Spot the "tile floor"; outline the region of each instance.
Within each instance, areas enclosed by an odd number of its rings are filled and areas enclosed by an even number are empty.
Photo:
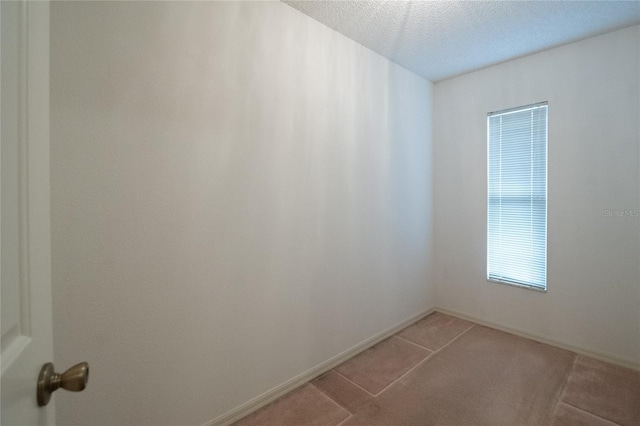
[[[236,426],[301,425],[335,426],[374,425],[396,426],[439,425],[505,425],[602,426],[611,425],[640,426],[640,372],[616,366],[436,312],[350,359],[330,371],[237,422]]]

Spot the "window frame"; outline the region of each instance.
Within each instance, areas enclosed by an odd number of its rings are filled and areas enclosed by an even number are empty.
[[[544,101],[487,113],[487,137],[486,141],[487,153],[487,189],[486,200],[487,204],[486,255],[486,281],[520,288],[524,288],[540,292],[547,292],[548,288],[548,195],[548,150],[549,108],[548,101]],[[542,245],[545,254],[542,256],[544,272],[542,284],[529,283],[515,279],[499,279],[495,277],[497,274],[490,274],[490,239],[491,221],[490,223],[491,195],[491,118],[499,115],[503,115],[537,109],[538,108],[545,108],[544,121],[544,219],[543,223],[544,227],[544,241]],[[535,203],[535,196],[531,195],[526,199],[531,206]],[[533,225],[527,232],[532,233]]]

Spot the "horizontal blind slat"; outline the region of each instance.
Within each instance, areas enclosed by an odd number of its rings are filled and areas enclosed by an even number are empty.
[[[488,233],[487,257],[488,279],[542,288],[546,288],[546,251],[547,133],[548,106],[544,103],[516,109],[488,114]]]

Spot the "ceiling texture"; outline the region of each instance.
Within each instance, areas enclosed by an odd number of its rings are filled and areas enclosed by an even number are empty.
[[[376,0],[356,1],[313,1],[281,0],[303,13],[400,65],[429,80],[436,82],[505,61],[640,23],[640,0],[630,1],[385,1]]]

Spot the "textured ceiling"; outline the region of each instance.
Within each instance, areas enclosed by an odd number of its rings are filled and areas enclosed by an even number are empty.
[[[307,1],[281,0],[333,29],[423,77],[433,81],[438,81],[494,64],[631,25],[640,23],[640,1],[377,1]]]

